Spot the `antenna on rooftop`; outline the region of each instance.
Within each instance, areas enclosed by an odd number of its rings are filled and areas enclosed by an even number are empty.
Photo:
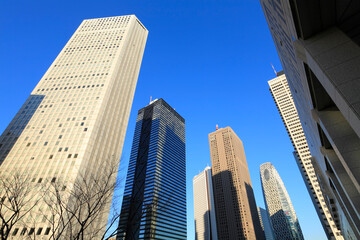
[[[218,130],[218,124],[216,124],[216,130]]]
[[[152,101],[152,96],[150,96],[150,104]]]
[[[272,68],[276,76],[277,76],[277,73],[272,63],[271,64]]]

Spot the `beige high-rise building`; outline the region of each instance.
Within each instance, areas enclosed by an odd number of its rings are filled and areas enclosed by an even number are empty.
[[[249,172],[244,150],[242,142],[230,127],[218,129],[214,132],[209,134],[209,142],[212,167],[213,185],[217,226],[218,238],[223,240],[244,239],[263,239],[263,235],[258,215]]]
[[[84,20],[54,61],[0,138],[0,157],[1,161],[0,174],[4,176],[10,176],[16,173],[28,176],[33,186],[33,194],[38,194],[38,185],[48,182],[63,182],[67,190],[71,189],[77,179],[81,176],[99,176],[110,166],[118,168],[134,94],[147,37],[148,31],[134,15]],[[47,206],[41,202],[32,210],[36,213],[42,213],[35,217],[35,224],[26,217],[12,229],[11,234],[13,238],[24,239],[26,235],[35,234],[41,239],[53,231],[51,224],[41,215],[48,214]],[[105,209],[102,224],[106,224],[110,204]]]
[[[311,160],[311,156],[307,141],[294,103],[286,77],[283,72],[279,72],[277,77],[269,81],[270,90],[287,131],[295,150],[294,152],[294,156],[310,195],[325,232],[330,239],[343,239],[341,232],[337,227],[334,221],[336,217],[332,215],[329,209],[329,204],[327,199],[323,192],[324,191],[321,187],[321,182],[313,165]]]
[[[215,208],[213,191],[211,168],[207,166],[204,171],[203,171],[193,178],[194,207],[195,225],[195,233],[196,231],[195,240],[217,240],[217,232],[215,212]]]

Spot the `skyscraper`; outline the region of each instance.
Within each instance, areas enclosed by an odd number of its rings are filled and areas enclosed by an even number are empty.
[[[360,74],[358,70],[360,55],[359,25],[360,7],[360,1],[345,0],[323,1],[282,0],[278,1],[266,0],[260,0],[267,21],[295,103],[311,154],[311,160],[319,177],[327,199],[331,206],[330,210],[337,228],[341,229],[341,233],[345,239],[360,239],[360,161],[360,111],[359,98],[360,86],[359,82]]]
[[[214,132],[209,134],[209,142],[212,167],[213,185],[217,226],[218,238],[223,240],[242,239],[263,239],[262,233],[257,211],[249,172],[242,142],[230,127],[218,129]]]
[[[258,207],[257,208],[258,212],[261,226],[264,233],[265,237],[266,240],[275,240],[275,239],[272,228],[268,214],[266,210],[262,208]]]
[[[291,202],[290,198],[282,181],[279,175],[274,166],[270,163],[265,163],[260,166],[260,171],[262,187],[267,210],[268,212],[275,237],[278,240],[288,240],[286,239],[302,240],[304,239],[300,227],[299,223]]]
[[[33,194],[38,194],[39,184],[61,181],[66,189],[70,190],[79,176],[95,176],[99,174],[110,165],[117,168],[121,154],[129,116],[148,32],[134,15],[84,20],[54,61],[0,138],[1,176],[10,176],[14,174],[26,175],[30,179],[34,189]],[[22,223],[18,224],[11,234],[14,238],[18,237],[22,239],[29,234],[46,235],[53,231],[51,224],[43,218],[36,217],[34,222],[27,222],[29,218],[24,218]],[[40,215],[50,214],[45,203],[40,203],[32,210]],[[110,203],[103,212],[105,224],[106,224]],[[30,225],[36,225],[36,228],[26,229]],[[114,163],[110,163],[110,159],[116,159]]]
[[[331,215],[329,208],[330,204],[323,192],[321,181],[318,178],[314,167],[311,160],[311,155],[299,118],[288,84],[287,80],[284,73],[280,72],[277,77],[269,81],[270,90],[280,114],[290,138],[295,150],[294,152],[294,156],[305,183],[321,222],[328,238],[343,239],[340,231],[337,227],[334,221],[335,217]]]
[[[216,224],[215,209],[213,193],[212,176],[210,167],[206,167],[201,173],[194,177],[193,181],[194,203],[195,227],[196,236],[195,239],[198,240],[217,240],[217,233]]]
[[[148,106],[139,110],[137,118],[128,171],[119,223],[119,231],[117,239],[187,239],[186,212],[186,173],[185,150],[185,120],[169,105],[162,99],[152,101]]]

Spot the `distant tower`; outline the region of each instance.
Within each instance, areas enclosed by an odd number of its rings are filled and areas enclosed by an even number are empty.
[[[291,202],[290,198],[280,177],[274,166],[270,163],[265,163],[260,166],[260,171],[262,187],[267,210],[269,215],[271,224],[274,231],[275,238],[278,240],[288,240],[286,239],[302,240],[304,239],[300,227],[299,223]]]
[[[263,236],[259,220],[248,167],[242,142],[230,127],[221,128],[209,134],[210,153],[211,157],[214,195],[217,226],[218,238],[222,240],[245,239],[263,239]]]
[[[260,207],[257,207],[258,212],[261,225],[262,229],[264,233],[265,237],[266,240],[275,240],[275,239],[271,225],[270,220],[268,214],[266,210]]]
[[[152,101],[149,105],[139,110],[135,129],[124,194],[119,225],[119,232],[117,239],[125,240],[142,239],[168,239],[187,240],[186,207],[186,172],[185,149],[185,120],[168,104],[162,99]]]
[[[214,202],[212,181],[211,168],[207,167],[201,173],[194,177],[193,182],[194,204],[195,226],[196,236],[195,240],[217,240],[217,233],[215,211],[215,207]]]

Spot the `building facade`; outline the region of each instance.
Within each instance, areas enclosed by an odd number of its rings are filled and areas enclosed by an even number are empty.
[[[360,101],[359,97],[360,87],[359,83],[360,75],[358,68],[360,56],[360,20],[360,5],[359,1],[344,0],[320,1],[281,0],[277,1],[267,0],[260,0],[267,21],[287,79],[304,131],[312,157],[311,160],[326,193],[326,197],[331,206],[330,211],[335,220],[336,227],[340,229],[344,239],[360,239],[360,164],[358,160],[360,156]]]
[[[121,154],[131,107],[148,32],[147,30],[134,15],[84,20],[51,65],[0,138],[0,175],[4,177],[18,174],[31,180],[33,194],[39,194],[39,185],[45,183],[62,183],[66,189],[70,191],[75,182],[79,180],[80,176],[100,176],[111,165],[117,169]],[[53,232],[51,223],[47,220],[50,214],[46,206],[41,202],[33,208],[34,219],[24,218],[22,223],[17,225],[10,234],[15,238],[24,239],[25,235],[36,234],[40,238]],[[106,225],[110,204],[108,203],[103,213],[102,224]]]
[[[291,93],[288,83],[284,73],[280,72],[277,77],[269,81],[270,91],[280,114],[287,131],[295,150],[293,154],[303,178],[322,225],[326,234],[329,239],[343,239],[341,232],[337,227],[334,221],[335,217],[331,215],[331,211],[329,210],[330,204],[327,200],[326,195],[324,195],[324,190],[321,188],[322,184],[318,178],[314,167],[311,160],[311,155],[298,114]]]
[[[193,182],[194,204],[195,226],[195,240],[217,240],[216,218],[215,215],[215,207],[213,193],[212,176],[210,167],[206,167],[201,173],[194,177]]]
[[[148,106],[139,110],[135,130],[128,170],[121,212],[117,239],[187,239],[186,206],[186,172],[185,149],[185,120],[170,106],[162,99],[152,101]]]
[[[258,212],[260,221],[261,227],[264,233],[265,239],[268,240],[275,240],[275,239],[271,225],[270,220],[268,214],[266,210],[260,207],[257,207]]]
[[[217,225],[218,239],[226,240],[239,239],[263,239],[262,231],[259,220],[249,172],[244,150],[242,142],[230,127],[218,129],[209,134],[209,140],[212,170],[213,186],[215,205],[215,209]]]
[[[284,240],[289,239],[300,240],[304,240],[302,233],[299,222],[296,215],[289,196],[283,183],[279,175],[274,166],[270,163],[265,163],[260,166],[260,173],[264,199],[272,228],[273,229],[274,235],[277,240]]]

